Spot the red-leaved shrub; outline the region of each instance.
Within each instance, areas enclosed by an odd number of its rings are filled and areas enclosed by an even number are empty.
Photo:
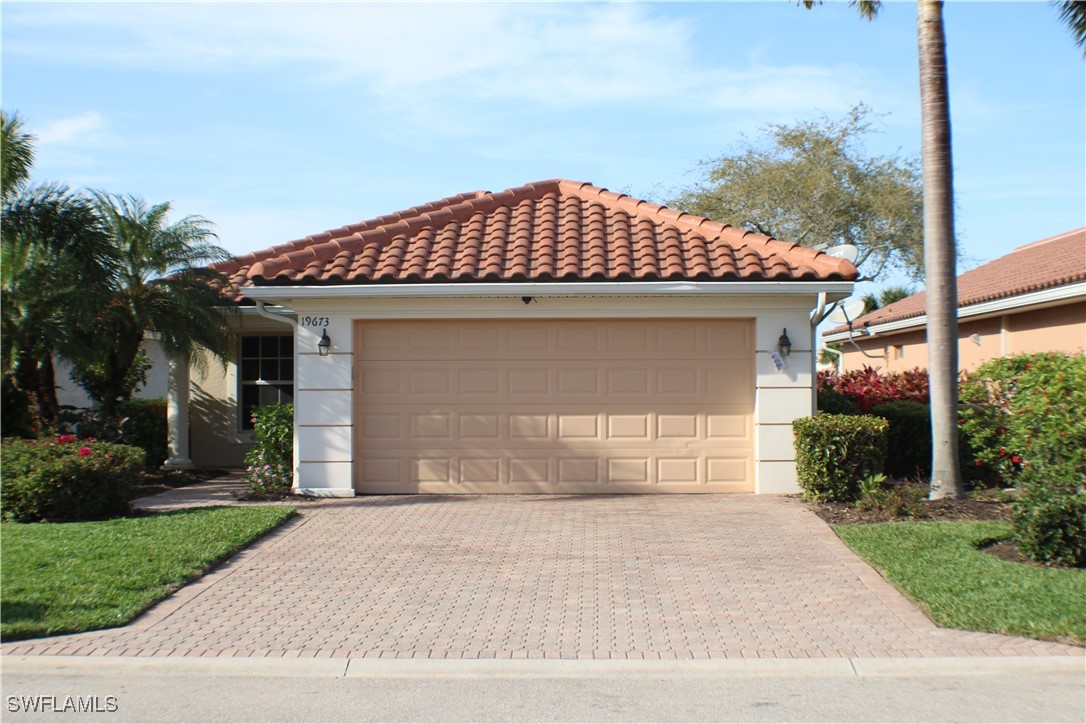
[[[861,369],[848,371],[841,373],[825,370],[819,371],[817,379],[818,391],[831,390],[853,401],[861,413],[867,413],[880,404],[902,400],[910,400],[929,405],[929,383],[927,371],[918,368],[902,372],[880,373],[878,369],[865,366]]]

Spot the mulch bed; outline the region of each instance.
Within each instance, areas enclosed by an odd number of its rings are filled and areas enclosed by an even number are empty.
[[[808,507],[830,525],[847,524],[863,524],[915,520],[1011,520],[1011,503],[1003,502],[971,499],[957,500],[943,499],[938,501],[922,501],[916,504],[920,514],[915,516],[905,515],[893,516],[879,510],[864,510],[846,503],[821,503],[807,502]]]

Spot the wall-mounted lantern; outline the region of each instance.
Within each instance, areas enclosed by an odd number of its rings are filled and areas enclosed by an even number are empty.
[[[322,335],[317,344],[317,349],[320,356],[325,357],[329,355],[331,347],[331,341],[327,333],[327,328],[324,328]]]
[[[782,358],[790,355],[792,344],[787,335],[787,330],[783,328],[782,333],[778,340],[777,349]]]

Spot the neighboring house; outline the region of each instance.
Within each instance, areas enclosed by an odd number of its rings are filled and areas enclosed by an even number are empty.
[[[294,401],[296,489],[314,495],[349,496],[359,493],[518,493],[795,492],[796,486],[791,421],[812,413],[812,309],[850,295],[857,269],[845,260],[585,184],[567,181],[544,181],[504,191],[462,194],[248,255],[221,267],[238,291],[239,360],[191,379],[191,458],[198,464],[238,464],[247,442],[250,410],[259,403]],[[183,453],[189,370],[172,367],[173,449]],[[786,329],[792,356],[773,360]],[[330,353],[321,355],[318,344],[325,333]]]
[[[1082,353],[1086,347],[1086,227],[1019,247],[1011,253],[958,276],[958,304],[959,369],[972,370],[991,358],[1015,354],[1048,351]],[[843,342],[843,368],[852,370],[865,364],[889,371],[928,367],[925,296],[924,291],[855,319],[851,344],[848,326],[840,326],[824,334],[823,342]]]

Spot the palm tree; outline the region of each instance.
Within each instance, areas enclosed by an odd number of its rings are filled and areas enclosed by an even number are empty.
[[[0,361],[6,389],[15,389],[32,408],[31,418],[46,429],[55,425],[58,410],[53,359],[56,353],[74,360],[85,352],[73,331],[90,315],[98,301],[96,293],[103,263],[108,256],[103,230],[91,201],[59,184],[28,185],[34,154],[32,135],[24,131],[19,116],[2,114],[3,186],[3,205],[0,217]]]
[[[951,135],[942,0],[918,0],[918,37],[921,102],[924,249],[927,298],[927,333],[933,443],[933,459],[930,497],[934,500],[947,497],[962,498],[965,494],[958,453],[957,400],[958,363],[957,328],[956,255],[953,209],[953,188],[951,154]],[[868,20],[876,18],[882,4],[879,0],[851,0],[849,4]],[[803,0],[803,6],[810,8],[817,4],[816,0]]]
[[[0,193],[5,200],[28,182],[34,157],[34,137],[24,130],[22,121],[17,114],[0,113],[0,162],[2,166],[0,173]]]
[[[200,216],[188,216],[172,224],[168,220],[171,203],[148,205],[142,198],[99,193],[95,193],[96,207],[106,229],[112,252],[104,284],[105,298],[92,323],[81,333],[86,341],[96,341],[98,352],[91,359],[77,362],[77,373],[100,405],[104,421],[114,419],[117,404],[130,392],[132,375],[146,333],[154,333],[166,353],[201,368],[206,366],[205,350],[222,361],[230,358],[233,334],[222,310],[233,307],[222,291],[229,287],[224,276],[206,267],[229,259],[231,255],[214,243],[217,239],[210,222]]]
[[[1062,0],[1061,2],[1055,3],[1061,19],[1069,28],[1072,32],[1076,45],[1083,49],[1084,54],[1086,54],[1086,4],[1080,0]]]
[[[915,293],[909,286],[890,286],[876,292],[866,294],[861,298],[864,304],[863,314],[867,314],[877,309],[883,308],[908,297]]]
[[[954,222],[950,118],[945,38],[942,0],[918,0],[918,34],[922,131],[922,166],[924,193],[924,244],[926,279],[927,340],[929,351],[929,374],[933,451],[930,499],[964,498],[965,492],[960,466],[958,436],[958,360],[956,252]]]

